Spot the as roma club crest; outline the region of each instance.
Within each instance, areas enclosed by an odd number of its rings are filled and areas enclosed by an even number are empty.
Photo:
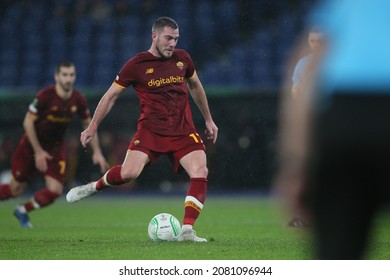
[[[182,70],[184,66],[183,62],[180,61],[176,63],[176,66],[181,70]]]

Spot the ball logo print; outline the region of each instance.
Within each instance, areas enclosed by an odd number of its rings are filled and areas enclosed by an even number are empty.
[[[176,217],[168,213],[161,213],[154,216],[151,220],[148,227],[148,234],[151,240],[156,241],[172,241],[179,235],[181,231],[181,227],[180,223]]]

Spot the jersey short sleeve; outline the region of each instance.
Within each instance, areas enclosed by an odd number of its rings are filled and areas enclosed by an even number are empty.
[[[123,88],[126,88],[130,86],[130,85],[134,85],[136,80],[136,68],[134,64],[134,59],[131,59],[125,63],[120,71],[116,77],[114,83],[118,85]]]
[[[186,80],[187,79],[191,78],[194,74],[195,72],[195,67],[193,62],[192,59],[188,53],[184,51],[184,55],[183,56],[187,64],[185,76]]]
[[[38,113],[44,111],[43,109],[44,109],[47,103],[47,98],[45,98],[44,91],[39,91],[36,96],[30,104],[28,110],[30,112],[36,115],[40,114]]]

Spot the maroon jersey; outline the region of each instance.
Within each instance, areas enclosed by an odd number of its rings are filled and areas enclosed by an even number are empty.
[[[60,145],[63,143],[66,130],[73,116],[77,114],[84,120],[90,117],[87,101],[84,95],[75,90],[73,90],[71,97],[65,100],[58,96],[54,86],[50,86],[41,90],[29,107],[30,112],[37,115],[38,119],[34,123],[38,139],[41,145],[45,149],[49,149],[55,146]],[[24,133],[22,141],[28,141],[26,133],[25,135]]]
[[[138,120],[138,130],[144,128],[149,129],[157,134],[174,136],[187,134],[195,131],[188,98],[188,92],[186,80],[194,75],[195,69],[192,60],[187,52],[183,50],[176,49],[170,58],[163,58],[157,57],[148,52],[141,52],[124,64],[114,83],[126,89],[130,85],[134,87],[140,101],[140,116]]]

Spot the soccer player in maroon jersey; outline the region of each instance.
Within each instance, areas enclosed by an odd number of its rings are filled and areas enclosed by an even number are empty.
[[[46,187],[36,192],[33,197],[23,204],[17,206],[14,212],[22,227],[33,227],[29,220],[28,212],[50,205],[62,194],[65,180],[66,162],[64,139],[67,128],[73,116],[78,114],[85,128],[89,125],[91,119],[86,98],[72,87],[76,78],[75,66],[71,62],[63,61],[57,64],[55,75],[55,85],[47,87],[39,91],[35,99],[30,105],[25,117],[23,124],[25,131],[15,152],[12,159],[12,178],[10,184],[0,184],[0,200],[16,197],[22,194],[29,180],[37,176],[44,176]],[[102,153],[96,136],[91,142],[93,152],[92,159],[94,164],[99,164],[101,172],[104,173],[109,167]]]
[[[98,192],[105,188],[125,183],[135,179],[140,175],[145,165],[155,162],[160,155],[167,154],[172,164],[173,168],[177,173],[182,167],[190,177],[191,182],[185,200],[182,232],[177,241],[185,241],[205,242],[208,240],[196,236],[193,226],[202,209],[206,196],[208,170],[206,164],[205,146],[194,126],[188,98],[188,88],[205,121],[207,138],[215,143],[217,139],[218,129],[212,118],[204,89],[196,73],[192,60],[186,51],[175,48],[179,38],[179,29],[177,23],[169,17],[161,17],[154,22],[152,29],[152,44],[148,51],[139,53],[125,64],[111,86],[100,100],[89,127],[81,133],[81,142],[84,147],[93,139],[100,123],[108,113],[121,93],[129,86],[134,86],[140,102],[141,111],[136,133],[130,142],[126,156],[122,165],[112,167],[100,180],[71,189],[66,197],[68,202],[74,202]]]

